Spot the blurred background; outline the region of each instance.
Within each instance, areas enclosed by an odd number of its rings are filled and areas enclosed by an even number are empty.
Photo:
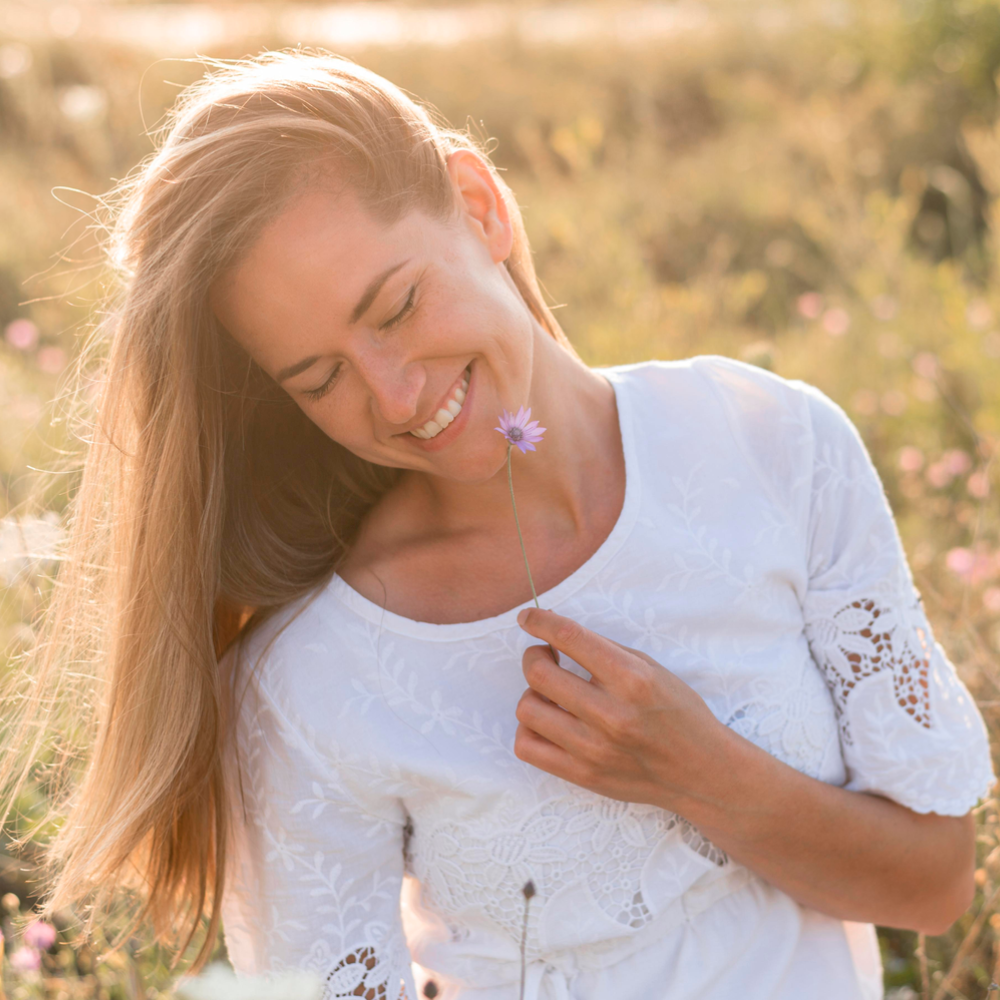
[[[73,477],[56,480],[44,511],[21,511],[33,477],[74,447],[54,401],[107,280],[98,253],[102,196],[151,152],[150,131],[179,91],[203,72],[196,56],[237,57],[284,45],[321,47],[359,60],[490,141],[494,157],[520,201],[543,285],[584,359],[597,364],[721,353],[815,384],[848,409],[880,470],[933,626],[978,701],[994,736],[1000,733],[1000,471],[1000,288],[997,283],[1000,164],[996,73],[1000,67],[1000,0],[768,0],[595,4],[581,2],[281,3],[0,2],[0,671],[29,644],[54,570],[50,558]],[[13,858],[8,840],[38,816],[51,789],[40,766],[0,843],[0,925],[7,940],[4,979],[10,997],[154,998],[170,994],[169,958],[140,933],[106,962],[97,962],[103,943],[74,944],[73,914],[60,914],[54,943],[20,929],[34,901],[33,849]],[[1000,957],[1000,830],[997,801],[979,808],[978,896],[968,914],[941,938],[881,929],[887,989],[894,1000],[1000,997],[991,987]]]

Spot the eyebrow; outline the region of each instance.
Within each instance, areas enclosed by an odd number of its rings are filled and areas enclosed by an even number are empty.
[[[388,268],[372,280],[353,310],[349,322],[350,326],[356,323],[360,317],[364,315],[375,299],[386,281],[410,260],[406,259]]]
[[[319,356],[309,356],[292,365],[280,370],[277,374],[276,381],[280,383],[302,372],[309,368],[319,360]]]
[[[389,278],[409,262],[409,258],[387,268],[375,277],[369,284],[352,311],[349,321],[349,325],[356,323],[368,310]],[[276,376],[276,381],[281,383],[306,370],[319,360],[319,356],[309,356],[279,371]]]

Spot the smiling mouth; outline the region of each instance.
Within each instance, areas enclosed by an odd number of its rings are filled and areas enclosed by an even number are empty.
[[[445,403],[430,420],[421,426],[408,432],[421,440],[429,440],[435,437],[451,424],[461,411],[467,394],[469,383],[471,364],[463,371],[461,383],[454,390]]]

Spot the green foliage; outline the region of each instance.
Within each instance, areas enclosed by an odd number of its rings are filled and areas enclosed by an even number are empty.
[[[720,352],[815,384],[844,406],[858,425],[883,478],[935,630],[997,733],[1000,635],[1000,521],[995,503],[1000,416],[1000,295],[995,278],[1000,157],[995,76],[1000,65],[1000,6],[993,0],[853,1],[837,8],[788,5],[783,19],[756,19],[719,6],[709,28],[627,50],[610,45],[538,47],[504,38],[446,49],[374,49],[358,59],[435,105],[450,121],[494,138],[495,158],[521,202],[541,278],[580,354],[593,365]],[[45,404],[58,389],[59,348],[70,356],[103,280],[94,258],[93,201],[150,150],[142,126],[155,123],[175,91],[198,74],[196,63],[157,62],[136,50],[55,40],[31,46],[31,67],[0,82],[0,324],[29,317],[41,333],[37,346],[0,348],[0,517],[25,497],[28,466],[46,467],[71,440]],[[1000,881],[999,813],[993,800],[981,806],[977,902],[949,934],[925,943],[927,988],[980,998],[996,972],[1000,913],[974,917]],[[44,579],[28,574],[11,583],[0,596],[0,646],[16,652],[44,607]],[[916,934],[883,931],[887,986],[922,988]],[[163,962],[136,953],[140,975],[156,996],[170,981]],[[28,818],[47,795],[43,770],[21,804]],[[26,979],[11,996],[60,995]],[[86,996],[139,996],[94,983]],[[52,493],[52,509],[62,510],[72,478]],[[86,193],[60,195],[73,209],[49,195],[59,185]],[[962,963],[951,969],[964,935],[972,930]],[[244,55],[250,43],[236,42],[223,56]],[[70,245],[69,261],[53,257]]]

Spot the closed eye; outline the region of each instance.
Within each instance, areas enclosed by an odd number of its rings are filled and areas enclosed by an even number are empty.
[[[333,370],[330,375],[322,385],[314,389],[304,390],[304,395],[313,400],[319,400],[329,392],[338,378],[343,364],[338,364]]]
[[[398,325],[413,308],[415,300],[416,284],[410,287],[407,298],[400,310],[392,317],[380,325],[380,330],[388,330]],[[323,384],[315,389],[303,390],[304,395],[313,400],[318,400],[322,398],[332,389],[340,374],[343,365],[338,364]]]
[[[392,328],[399,324],[406,315],[413,307],[415,298],[416,284],[410,287],[406,301],[400,310],[392,317],[380,325],[379,330],[387,330]]]

